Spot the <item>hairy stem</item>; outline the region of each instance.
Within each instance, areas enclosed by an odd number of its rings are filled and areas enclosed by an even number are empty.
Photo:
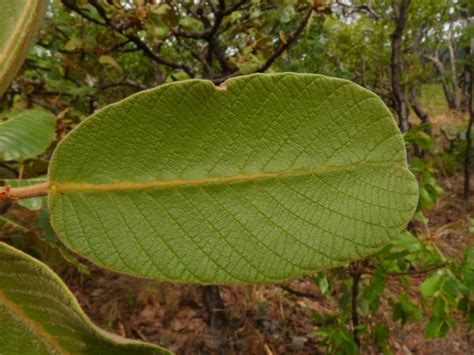
[[[46,183],[42,183],[30,186],[13,188],[9,185],[4,186],[0,187],[0,201],[13,201],[21,199],[25,199],[35,197],[44,196],[48,194],[48,190],[49,184],[47,181]]]

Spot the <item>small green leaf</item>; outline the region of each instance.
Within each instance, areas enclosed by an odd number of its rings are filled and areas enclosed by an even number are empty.
[[[108,55],[103,55],[99,57],[99,62],[102,64],[107,64],[118,70],[122,70],[122,69],[115,59],[112,56]]]
[[[19,187],[31,186],[36,184],[43,183],[47,181],[47,177],[38,177],[40,178],[24,179],[19,180],[9,179],[5,179],[4,181],[6,185],[9,185],[14,188]],[[23,199],[16,202],[22,206],[31,210],[39,210],[46,206],[46,197],[33,197],[35,198]]]
[[[402,137],[391,114],[382,101],[372,93],[348,81],[316,75],[286,73],[271,75],[253,75],[231,79],[217,89],[210,81],[192,80],[159,86],[107,107],[84,121],[59,144],[52,158],[49,173],[50,186],[49,203],[53,227],[67,246],[102,266],[127,273],[161,280],[200,283],[257,283],[272,282],[340,265],[377,251],[402,230],[416,208],[418,193],[416,180],[408,170]]]
[[[425,338],[430,338],[438,336],[439,333],[441,328],[442,322],[443,321],[439,318],[435,317],[431,317],[425,329],[425,335],[424,333]]]
[[[328,295],[329,287],[329,282],[326,276],[323,272],[319,272],[315,277],[315,283],[316,281],[318,285],[321,293],[322,294],[326,296]]]
[[[64,49],[68,51],[72,51],[76,49],[82,45],[83,43],[84,42],[80,39],[76,37],[73,37],[65,44]]]
[[[7,354],[86,354],[170,354],[167,350],[154,345],[126,339],[109,333],[93,325],[80,308],[74,297],[64,284],[48,267],[37,260],[11,247],[4,243],[0,243],[0,323],[2,327],[0,334],[0,354]]]
[[[314,333],[317,335],[324,337],[329,337],[331,334],[331,330],[330,328],[326,328],[322,327],[314,330]]]
[[[425,296],[434,296],[436,292],[437,292],[441,285],[443,276],[438,273],[436,273],[428,278],[420,285],[420,289],[421,293]]]
[[[183,17],[179,20],[179,25],[183,27],[188,29],[201,30],[202,26],[202,22],[197,19],[193,17],[187,16]]]
[[[294,6],[292,5],[288,5],[282,9],[280,13],[280,21],[283,23],[287,23],[291,21],[296,12]]]
[[[374,328],[373,335],[373,340],[375,345],[379,348],[383,349],[385,353],[390,350],[388,340],[390,332],[388,326],[384,324],[380,323],[377,323]]]
[[[459,296],[461,296],[460,290],[459,283],[456,279],[450,276],[446,276],[441,288],[443,296],[450,302],[454,302]]]
[[[468,291],[471,295],[474,295],[474,248],[472,247],[471,247],[467,249],[466,248],[462,270],[464,282]]]
[[[0,123],[0,161],[18,160],[22,161],[37,156],[45,151],[55,138],[55,117],[46,111],[37,109],[35,110],[23,111],[11,116],[7,121]]]
[[[411,233],[407,231],[405,231],[401,233],[390,243],[399,250],[407,250],[412,253],[414,253],[422,249],[421,243],[420,242],[418,238]]]
[[[400,293],[398,300],[392,300],[391,302],[393,310],[392,309],[393,315],[393,320],[396,321],[400,320],[402,328],[406,324],[408,320],[412,319],[416,320],[420,318],[421,314],[420,309],[414,304],[410,301],[406,293]]]
[[[432,308],[432,313],[437,316],[442,317],[448,312],[449,312],[449,306],[443,298],[444,297],[437,297],[433,299]]]
[[[47,8],[48,0],[1,0],[0,7],[0,97],[5,91],[23,62],[27,53],[34,41],[38,30]]]
[[[367,300],[369,304],[369,306],[372,311],[376,311],[380,304],[382,294],[386,286],[386,272],[380,268],[376,268],[373,273],[371,281],[368,287],[364,290],[363,295]]]

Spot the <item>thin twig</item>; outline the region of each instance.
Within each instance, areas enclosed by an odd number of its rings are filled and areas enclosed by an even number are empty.
[[[401,272],[393,272],[387,273],[387,277],[409,276],[413,276],[425,274],[433,271],[447,267],[450,265],[449,262],[444,262],[442,263],[433,265],[424,269],[412,270]],[[372,271],[367,270],[363,270],[360,274],[367,275],[373,275]]]
[[[407,275],[412,276],[425,274],[430,272],[436,270],[449,266],[449,262],[443,262],[443,263],[435,265],[433,265],[425,269],[408,271],[404,272],[393,272],[388,274],[388,276],[403,276]]]
[[[323,300],[325,298],[322,296],[318,295],[308,292],[297,290],[294,289],[286,285],[277,285],[277,287],[278,287],[289,293],[291,293],[297,296],[302,297],[309,298],[314,300],[319,301]]]
[[[90,3],[97,11],[99,15],[103,20],[104,22],[99,21],[89,15],[83,10],[74,4],[73,4],[67,0],[62,0],[63,5],[79,14],[84,18],[98,25],[111,28],[116,32],[125,37],[128,41],[133,43],[149,58],[155,62],[172,68],[186,72],[190,77],[194,77],[195,75],[194,71],[183,63],[179,62],[174,62],[155,53],[148,45],[135,35],[126,33],[124,29],[117,26],[112,20],[107,17],[106,12],[99,2],[95,0],[91,0]]]
[[[307,25],[314,9],[311,5],[305,13],[303,17],[297,27],[287,38],[285,42],[282,41],[280,45],[266,61],[258,68],[253,73],[263,73],[282,55],[284,51],[288,50],[294,43],[296,41]],[[238,72],[229,75],[213,79],[212,81],[216,84],[220,84],[226,80],[239,74]]]
[[[290,34],[287,38],[286,42],[281,41],[281,44],[273,54],[274,55],[270,56],[262,66],[255,71],[258,73],[265,72],[275,61],[275,60],[279,58],[283,52],[287,50],[296,40],[300,35],[307,25],[313,11],[311,6],[306,12],[295,31]]]
[[[335,3],[345,9],[349,9],[346,15],[348,17],[355,13],[364,12],[365,12],[371,16],[376,20],[380,20],[380,15],[376,12],[372,6],[371,1],[368,1],[368,4],[360,5],[356,6],[352,4],[347,4],[342,2],[338,0],[336,0]]]
[[[84,18],[95,24],[106,27],[106,24],[99,21],[93,17],[89,15],[79,7],[73,3],[68,0],[61,0],[64,6],[74,11],[80,15]]]

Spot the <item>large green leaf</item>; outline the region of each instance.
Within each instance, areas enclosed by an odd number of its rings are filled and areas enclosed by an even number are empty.
[[[389,111],[380,99],[372,93],[348,81],[315,75],[278,74],[274,75],[254,75],[232,79],[219,88],[207,81],[193,80],[165,85],[136,95],[106,108],[87,119],[60,143],[53,156],[49,172],[50,186],[49,204],[54,228],[69,247],[100,265],[127,273],[163,280],[204,283],[223,283],[270,282],[343,264],[377,250],[399,233],[411,217],[417,204],[417,183],[407,167],[402,137]]]
[[[0,97],[4,92],[20,67],[35,38],[40,25],[46,11],[48,0],[0,0]]]
[[[168,351],[154,345],[126,339],[106,332],[92,324],[80,308],[74,297],[59,278],[47,267],[35,259],[11,247],[4,243],[0,243],[0,354],[94,354],[169,354]]]
[[[44,110],[37,109],[33,110],[23,111],[12,116],[6,121],[0,123],[0,161],[17,160],[23,160],[37,156],[45,151],[55,138],[55,117],[51,114]]]

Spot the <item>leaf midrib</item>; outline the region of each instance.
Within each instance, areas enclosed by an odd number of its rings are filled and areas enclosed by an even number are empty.
[[[70,354],[48,333],[41,325],[34,321],[29,317],[25,313],[21,307],[17,305],[12,302],[6,297],[2,291],[0,291],[0,303],[6,307],[8,313],[15,315],[25,324],[27,329],[32,333],[36,335],[46,343],[48,347],[51,347],[57,350],[61,354]]]
[[[250,174],[239,174],[231,176],[221,177],[205,177],[194,179],[160,179],[143,182],[133,182],[125,181],[106,183],[90,183],[68,182],[49,182],[49,194],[63,194],[67,192],[108,191],[143,190],[154,188],[175,188],[189,186],[200,186],[214,184],[227,184],[241,182],[247,182],[267,180],[275,180],[284,177],[289,177],[305,175],[313,175],[332,172],[351,171],[363,167],[393,167],[404,162],[396,162],[392,161],[386,162],[378,162],[362,161],[357,163],[342,165],[324,165],[314,168],[308,168],[290,169],[274,172],[262,172]]]

